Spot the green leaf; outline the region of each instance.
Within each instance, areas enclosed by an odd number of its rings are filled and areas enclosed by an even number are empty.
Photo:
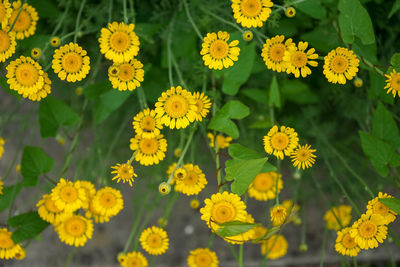
[[[352,43],[355,41],[355,37],[358,37],[364,45],[371,44],[375,42],[375,37],[373,27],[370,16],[367,11],[362,5],[359,0],[339,0],[338,8],[340,12],[339,17],[339,25],[341,32],[342,38],[345,43]]]
[[[53,1],[49,0],[36,0],[31,2],[32,5],[36,10],[38,12],[39,18],[58,18],[61,14],[60,10],[58,9],[56,4]]]
[[[265,104],[267,100],[267,91],[258,89],[244,89],[246,90],[241,90],[241,93],[253,100],[260,103]]]
[[[272,108],[274,106],[279,108],[281,106],[280,93],[277,81],[276,76],[274,75],[271,82],[269,94],[269,104]]]
[[[9,207],[16,197],[20,191],[22,187],[22,184],[20,183],[15,185],[9,186],[5,186],[3,189],[3,193],[4,194],[0,195],[0,212],[3,211]]]
[[[103,82],[92,84],[84,88],[83,89],[83,94],[88,98],[95,98],[99,96],[108,91],[112,90],[112,86],[109,80]]]
[[[255,227],[261,225],[257,223],[248,223],[237,221],[230,221],[232,222],[228,222],[220,224],[221,228],[217,229],[217,234],[223,237],[226,237],[238,235],[247,232],[251,230]]]
[[[281,93],[285,100],[295,103],[300,104],[310,104],[319,102],[319,100],[317,96],[312,92],[307,84],[302,82],[298,80],[286,80],[282,83],[281,88]]]
[[[318,26],[311,31],[307,31],[306,33],[302,34],[300,39],[308,41],[311,47],[314,47],[317,51],[321,51],[322,52],[327,53],[339,46],[341,45],[340,40],[337,33],[333,27],[329,24],[326,24]]]
[[[79,118],[78,114],[74,111],[66,104],[62,101],[50,95],[43,99],[40,103],[39,112],[39,116],[40,132],[42,137],[52,137],[56,136],[59,127],[65,125],[72,125],[77,122]]]
[[[298,4],[297,3],[297,8],[302,11],[302,12],[307,14],[316,19],[320,19],[320,20],[326,17],[326,9],[321,5],[320,1],[314,0],[312,1],[303,1]]]
[[[94,109],[94,113],[95,123],[98,124],[102,123],[106,118],[107,118],[124,103],[131,94],[131,92],[129,91],[125,91],[111,90],[101,96],[99,101],[95,107]]]
[[[379,201],[398,214],[400,214],[400,199],[394,198],[380,198]]]
[[[400,66],[400,53],[396,53],[392,56],[390,61],[392,66],[396,68],[399,68]]]
[[[37,212],[30,212],[15,216],[9,219],[7,223],[12,227],[19,228],[12,233],[12,238],[15,243],[19,243],[24,241],[35,237],[42,232],[45,228],[49,226],[49,223],[42,220]]]
[[[394,98],[391,94],[387,94],[386,90],[384,89],[385,85],[385,78],[371,70],[369,72],[370,81],[370,85],[368,90],[368,94],[369,98],[373,100],[377,99],[381,100],[386,103],[391,104],[395,103],[394,102]]]
[[[260,173],[263,172],[273,172],[277,171],[277,168],[270,163],[268,162],[266,162],[264,166],[262,168],[260,172]]]
[[[161,24],[151,23],[137,23],[135,26],[135,33],[139,36],[140,40],[143,40],[152,44],[154,41],[153,36],[162,26]]]
[[[54,160],[44,152],[41,148],[37,147],[29,146],[25,146],[24,149],[21,162],[21,172],[24,178],[23,183],[24,186],[36,186],[38,182],[38,175],[49,172],[54,164]]]
[[[225,70],[225,75],[222,90],[225,94],[231,95],[235,95],[239,91],[239,87],[247,81],[250,75],[253,68],[254,60],[256,52],[255,42],[251,43],[240,48],[241,49],[238,61],[235,62],[233,66]]]
[[[395,1],[390,12],[388,16],[389,20],[400,8],[400,0],[395,0]]]
[[[259,153],[240,144],[236,143],[235,144],[231,144],[228,149],[228,151],[229,155],[235,159],[257,159],[262,157]]]
[[[378,106],[373,115],[372,131],[372,135],[373,135],[389,143],[396,147],[400,147],[400,137],[398,128],[395,121],[390,113],[380,101]]]

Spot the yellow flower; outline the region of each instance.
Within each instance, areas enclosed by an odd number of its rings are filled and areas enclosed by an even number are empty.
[[[3,193],[4,183],[0,178],[0,195],[4,194]]]
[[[9,259],[14,258],[17,253],[22,249],[19,244],[15,244],[11,237],[12,233],[10,232],[5,228],[0,228],[0,259]]]
[[[41,58],[40,57],[42,53],[41,49],[36,47],[32,49],[31,52],[31,57],[35,59]]]
[[[181,149],[180,148],[176,148],[174,151],[174,156],[179,158],[181,155]]]
[[[20,173],[21,171],[21,164],[17,164],[15,169],[17,173]],[[0,157],[1,159],[1,155]]]
[[[173,178],[176,180],[181,180],[185,179],[188,173],[188,172],[185,167],[180,167],[182,168],[176,168],[175,172],[174,173]]]
[[[393,69],[393,70],[390,74],[390,75],[385,74],[386,79],[387,77],[386,83],[387,83],[384,89],[388,89],[387,90],[388,95],[391,91],[393,97],[396,97],[396,93],[400,98],[400,73],[397,73],[395,69]]]
[[[241,24],[243,28],[244,27],[250,28],[251,27],[262,27],[264,22],[268,19],[271,13],[271,9],[274,3],[270,0],[232,0],[232,4],[231,6],[233,10],[234,16],[237,22]]]
[[[157,113],[157,117],[160,117],[163,124],[171,129],[177,128],[175,129],[185,128],[192,122],[196,119],[197,115],[196,114],[197,110],[196,101],[193,97],[191,93],[184,89],[180,86],[172,87],[161,95],[158,99],[158,101],[155,105],[155,112]]]
[[[378,247],[378,243],[382,243],[387,237],[387,228],[384,217],[378,214],[362,214],[360,219],[353,223],[350,232],[351,237],[352,237],[361,249],[367,249],[374,248]]]
[[[0,30],[0,62],[4,62],[9,58],[15,53],[16,44],[15,37],[15,32],[12,31],[10,32],[7,31],[8,27]],[[0,4],[0,9],[1,7],[1,2]]]
[[[277,158],[282,160],[285,156],[283,155],[290,156],[293,151],[298,145],[298,134],[294,130],[294,129],[289,127],[281,126],[280,129],[275,125],[270,130],[267,135],[263,137],[264,144],[264,148],[266,153],[275,155]]]
[[[4,144],[5,142],[3,138],[1,136],[0,138],[0,158],[2,158],[4,151]]]
[[[167,182],[163,182],[161,183],[160,183],[158,188],[160,193],[164,195],[166,195],[170,193],[171,189],[170,183],[169,185]]]
[[[106,217],[111,217],[117,215],[123,208],[124,204],[121,192],[118,190],[107,186],[99,190],[98,190],[92,200],[93,209],[99,214]]]
[[[291,18],[295,16],[296,12],[295,8],[291,7],[289,7],[285,9],[285,15],[289,18]]]
[[[119,65],[114,65],[110,67],[109,75],[109,79],[114,89],[118,89],[120,91],[125,91],[127,90],[132,91],[136,89],[136,88],[140,86],[140,82],[143,82],[144,72],[142,63],[136,59],[133,59],[128,62],[122,63]],[[118,69],[117,73],[114,71]]]
[[[255,231],[253,230],[254,228],[246,232],[244,232],[240,234],[232,236],[228,236],[224,237],[224,240],[232,244],[242,244],[247,241],[255,239]],[[250,223],[254,224],[254,219],[251,214],[246,213],[246,219],[240,222],[246,223]]]
[[[238,56],[240,52],[240,48],[238,47],[239,41],[235,40],[227,44],[230,38],[230,34],[222,31],[218,31],[218,33],[207,33],[207,35],[203,40],[202,48],[200,52],[205,65],[212,69],[216,69],[220,70],[223,68],[227,68],[234,65],[234,61],[238,61]]]
[[[227,222],[236,221],[244,221],[246,218],[246,206],[239,196],[233,193],[224,192],[211,195],[211,197],[204,200],[205,206],[199,210],[202,215],[201,219],[205,221],[210,229],[214,232],[220,228],[219,224]]]
[[[311,149],[311,146],[306,144],[307,145],[302,146],[300,145],[292,152],[291,157],[290,155],[294,167],[297,167],[298,169],[302,168],[303,170],[312,166],[315,162],[315,157],[316,157],[313,153],[317,151],[315,149]]]
[[[52,37],[50,40],[50,45],[53,47],[58,47],[60,44],[60,38],[58,37]]]
[[[66,79],[69,82],[73,82],[80,81],[86,77],[89,72],[90,68],[90,59],[87,55],[87,52],[82,47],[75,43],[70,42],[70,43],[63,46],[55,50],[53,57],[52,63],[52,67],[54,71],[62,81]]]
[[[18,246],[18,250],[15,255],[15,257],[14,255],[15,259],[20,260],[22,260],[26,258],[26,252],[24,248],[19,245]]]
[[[75,182],[85,191],[86,201],[83,203],[82,208],[86,210],[90,209],[89,208],[90,203],[92,199],[95,195],[96,194],[96,190],[94,184],[91,182],[89,181],[79,180]]]
[[[286,71],[289,75],[291,73],[295,75],[296,78],[300,77],[300,73],[303,78],[310,74],[311,74],[311,70],[307,65],[307,64],[315,68],[318,64],[318,62],[313,60],[318,58],[318,56],[315,52],[315,48],[311,48],[306,52],[308,46],[308,42],[301,42],[301,40],[297,46],[293,46],[289,47],[287,51],[286,50],[284,55],[283,60],[287,62],[287,67]]]
[[[152,255],[160,255],[164,253],[168,249],[169,245],[169,239],[166,231],[161,228],[153,226],[144,230],[140,236],[139,240],[143,249],[147,252]]]
[[[51,81],[48,77],[48,74],[44,72],[43,74],[44,80],[44,86],[35,93],[30,93],[26,92],[22,93],[23,98],[27,98],[33,101],[39,101],[44,98],[49,94],[51,93]]]
[[[196,107],[197,105],[197,110],[195,114],[196,118],[196,121],[201,121],[206,117],[210,110],[211,104],[211,102],[207,95],[206,95],[203,93],[198,92],[194,92],[192,95],[195,101]]]
[[[231,140],[232,142],[232,137],[229,136],[225,137],[223,135],[217,134],[216,137],[211,133],[209,132],[207,135],[207,136],[210,140],[210,144],[209,142],[210,147],[214,148],[216,142],[218,149],[224,149],[229,147]]]
[[[156,117],[156,113],[155,110],[151,110],[148,108],[138,113],[133,119],[132,125],[137,135],[143,136],[145,138],[153,138],[159,135],[160,135],[160,131],[163,127],[160,119]]]
[[[192,199],[190,202],[190,207],[195,210],[199,208],[200,204],[199,200],[197,199]]]
[[[327,56],[324,57],[324,67],[323,65],[324,70],[323,72],[329,82],[334,83],[345,84],[346,80],[351,80],[355,76],[358,71],[359,61],[356,56],[352,50],[348,50],[347,48],[337,47],[336,49],[329,52]]]
[[[122,267],[146,267],[148,266],[148,262],[147,260],[141,252],[138,252],[134,251],[123,255],[120,259],[120,263]]]
[[[377,214],[382,215],[385,221],[385,224],[388,224],[394,221],[396,218],[397,213],[394,211],[390,209],[385,205],[379,201],[379,199],[386,198],[393,198],[393,196],[389,195],[386,193],[379,192],[377,197],[368,202],[367,206],[367,210],[366,214]]]
[[[267,228],[261,225],[257,226],[253,228],[254,235],[253,239],[256,240],[262,238],[267,234],[268,230]],[[254,241],[252,242],[258,243],[262,243],[263,241],[262,239],[258,241]]]
[[[10,5],[9,0],[2,0],[4,1],[0,1],[0,25],[2,29],[6,28],[7,25],[12,12],[11,3]]]
[[[86,244],[87,240],[92,238],[93,230],[93,224],[92,220],[86,218],[80,215],[72,215],[67,218],[55,228],[55,229],[59,236],[60,240],[66,244],[77,247],[83,246]]]
[[[93,198],[92,198],[89,204],[89,208],[90,209],[86,210],[85,217],[89,219],[92,218],[93,218],[94,222],[97,223],[105,223],[109,221],[110,219],[110,217],[108,216],[101,215],[100,212],[93,207]]]
[[[348,205],[341,205],[332,208],[325,213],[324,217],[325,223],[326,221],[326,226],[328,229],[339,230],[340,228],[348,226],[350,224],[352,216],[351,215],[352,207]]]
[[[177,191],[189,196],[192,195],[196,195],[200,193],[200,192],[205,186],[208,183],[203,172],[202,171],[197,165],[190,164],[186,164],[185,163],[184,168],[186,171],[186,175],[181,179],[175,179],[176,183],[174,190]],[[174,171],[177,172],[178,170]]]
[[[250,197],[260,201],[266,201],[270,199],[275,199],[276,193],[276,189],[278,189],[278,195],[283,187],[282,175],[275,172],[263,172],[258,174],[250,185],[248,191]],[[275,186],[278,181],[278,188]]]
[[[36,25],[39,18],[35,8],[25,2],[21,7],[22,1],[18,0],[13,2],[13,10],[9,19],[9,26],[13,25],[14,21],[16,21],[12,30],[16,33],[16,39],[23,39],[32,35],[34,35],[36,29]]]
[[[282,206],[286,209],[286,213],[288,217],[288,222],[295,221],[294,223],[296,224],[296,220],[298,220],[297,213],[299,211],[300,207],[298,204],[294,203],[293,202],[293,201],[289,199],[282,201]]]
[[[56,187],[52,189],[51,196],[51,200],[54,201],[55,206],[60,210],[67,212],[72,212],[81,208],[86,200],[85,189],[81,188],[79,183],[75,183],[68,181],[63,178],[61,178]]]
[[[358,255],[358,254],[361,249],[360,248],[350,234],[351,227],[347,227],[337,232],[337,236],[335,246],[335,250],[342,255],[347,256],[354,257]]]
[[[115,63],[119,64],[130,61],[133,58],[138,54],[140,42],[138,37],[134,31],[135,25],[131,24],[126,25],[125,23],[121,22],[113,22],[108,24],[108,28],[101,28],[101,35],[98,40],[100,44],[100,52],[105,55],[105,58],[111,60]]]
[[[357,77],[356,77],[353,83],[355,87],[359,88],[363,86],[363,80],[361,78]]]
[[[49,194],[44,194],[41,199],[40,199],[36,205],[37,208],[38,206],[38,213],[41,218],[45,221],[50,223],[56,225],[62,222],[64,219],[72,214],[72,210],[71,212],[66,212],[56,207],[54,202]]]
[[[267,254],[267,258],[272,260],[285,256],[287,252],[288,247],[288,243],[286,239],[283,235],[278,235],[276,234],[271,236],[268,240],[264,241],[261,247],[261,252],[263,255]]]
[[[251,41],[253,38],[253,33],[249,30],[247,30],[243,32],[242,36],[245,41]]]
[[[167,141],[162,134],[156,136],[152,138],[145,138],[137,134],[135,137],[130,139],[130,149],[137,152],[135,159],[137,161],[142,165],[148,166],[149,165],[156,165],[165,158],[165,153],[167,149]]]
[[[282,225],[285,221],[288,215],[285,207],[281,205],[276,205],[270,209],[270,218],[273,225],[273,226],[277,226]]]
[[[283,72],[287,70],[288,63],[283,60],[286,51],[291,47],[295,46],[291,38],[287,39],[284,43],[285,36],[281,35],[275,35],[277,36],[267,39],[263,47],[261,55],[268,69],[279,72]]]
[[[116,166],[112,166],[111,169],[115,169],[110,173],[116,175],[111,179],[113,180],[117,180],[117,183],[119,183],[121,179],[123,183],[128,182],[131,187],[133,185],[131,184],[135,181],[134,180],[133,176],[137,177],[137,174],[135,173],[133,168],[129,162],[129,160],[128,159],[127,163],[121,164],[117,163]]]
[[[199,248],[194,250],[190,251],[190,254],[187,259],[187,264],[191,267],[217,267],[219,266],[219,262],[217,256],[215,252],[211,251],[207,248]]]

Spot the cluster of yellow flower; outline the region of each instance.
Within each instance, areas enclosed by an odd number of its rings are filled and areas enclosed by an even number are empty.
[[[0,228],[0,259],[13,259],[21,260],[25,258],[26,256],[26,252],[24,248],[19,244],[15,244],[11,237],[12,236],[12,232],[8,231],[7,228]]]
[[[177,163],[172,163],[174,164],[170,165],[166,172],[168,176],[173,176],[169,184],[175,184],[174,190],[182,193],[189,196],[192,195],[198,195],[207,184],[208,183],[205,175],[199,167],[198,165],[188,164],[184,164],[180,167],[177,167]]]
[[[57,184],[52,190],[50,194],[45,194],[37,204],[39,216],[45,221],[51,223],[58,234],[61,241],[69,245],[78,247],[84,246],[88,239],[92,239],[93,229],[93,223],[92,219],[97,223],[104,223],[109,221],[111,217],[115,216],[122,210],[124,205],[121,192],[119,190],[109,187],[105,187],[96,191],[95,187],[91,182],[80,180],[73,182],[61,178]],[[84,216],[76,212],[82,208],[85,212]]]

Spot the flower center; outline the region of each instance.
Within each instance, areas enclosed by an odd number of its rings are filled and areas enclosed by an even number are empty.
[[[49,212],[56,213],[60,212],[60,211],[55,205],[53,200],[50,197],[46,198],[46,199],[44,204],[46,208]]]
[[[256,176],[253,182],[254,188],[258,191],[266,192],[274,188],[272,188],[274,183],[273,179],[270,174],[265,173],[261,173]]]
[[[191,171],[189,171],[186,176],[184,180],[184,183],[187,185],[192,185],[196,184],[198,180],[198,176],[195,172]]]
[[[204,252],[199,252],[195,257],[195,262],[197,266],[206,267],[211,265],[212,263],[212,257],[208,254],[210,253]]]
[[[82,219],[78,217],[73,217],[71,218],[66,220],[64,225],[66,233],[72,236],[77,237],[81,236],[85,233],[86,229],[87,226],[85,221]]]
[[[32,20],[30,15],[27,11],[23,10],[22,10],[19,15],[17,20],[14,25],[13,30],[19,32],[27,30],[31,25]],[[19,12],[19,8],[18,10],[13,11],[9,20],[11,26]]]
[[[304,149],[300,149],[297,151],[296,158],[297,160],[303,162],[307,161],[310,157],[310,154],[308,150]]]
[[[187,174],[186,170],[182,168],[178,168],[175,172],[175,175],[177,179],[181,180],[185,178],[186,178]]]
[[[110,38],[110,45],[112,49],[118,52],[123,52],[127,50],[131,44],[130,39],[128,34],[124,32],[116,32],[112,34]]]
[[[140,259],[136,258],[128,258],[127,263],[126,261],[126,266],[129,267],[142,267],[143,265],[142,266],[142,261]]]
[[[393,75],[391,81],[391,86],[393,90],[400,91],[400,73],[396,73],[398,74]]]
[[[289,138],[286,134],[279,132],[272,136],[271,140],[271,144],[274,149],[279,150],[283,150],[288,146],[289,142]]]
[[[377,228],[376,224],[370,221],[365,221],[367,222],[363,222],[359,227],[359,232],[362,237],[367,239],[372,237],[375,236],[376,233],[378,229]]]
[[[149,132],[153,131],[155,128],[156,123],[154,118],[150,116],[147,116],[143,118],[141,122],[141,127],[144,131]]]
[[[3,231],[0,231],[0,248],[3,249],[9,249],[13,247],[14,245],[14,243],[11,238],[11,233]]]
[[[295,67],[300,68],[305,66],[307,62],[307,57],[305,53],[301,51],[295,51],[291,57],[291,62]]]
[[[132,176],[130,171],[132,167],[130,165],[124,164],[118,169],[118,175],[124,180],[130,180]]]
[[[17,67],[15,73],[17,81],[22,85],[28,87],[33,85],[37,82],[39,78],[39,74],[37,68],[36,70],[35,66],[29,63],[24,63],[18,66]]]
[[[232,221],[235,217],[236,213],[235,209],[231,203],[225,201],[221,201],[221,202],[215,204],[213,208],[211,213],[212,215],[212,219],[216,221],[219,224],[226,222]]]
[[[64,70],[69,73],[75,73],[80,71],[82,67],[82,56],[74,52],[69,52],[62,57],[62,65]]]
[[[0,30],[0,53],[2,53],[7,50],[10,46],[10,39],[8,35],[5,31]],[[0,20],[1,22],[1,18]]]
[[[130,64],[126,63],[124,65],[123,63],[120,67],[119,79],[123,81],[123,82],[132,81],[134,77],[135,73],[135,69]]]
[[[100,203],[102,206],[103,207],[107,209],[112,208],[116,203],[116,198],[114,194],[110,192],[105,192],[107,193],[103,193],[100,199]]]
[[[285,45],[279,43],[271,46],[270,51],[270,58],[275,62],[282,62],[283,58],[284,55],[286,50]]]
[[[389,208],[383,204],[379,202],[377,202],[373,207],[373,209],[374,213],[378,214],[383,215],[383,216],[388,214],[389,212]]]
[[[260,0],[243,0],[241,4],[241,9],[244,16],[251,17],[255,17],[259,15],[262,9],[262,5]]]
[[[148,236],[147,241],[148,245],[153,248],[158,248],[162,246],[162,239],[160,235],[155,233],[153,233]]]
[[[338,55],[334,57],[331,62],[331,69],[334,71],[332,72],[338,73],[340,74],[345,72],[348,68],[348,60],[343,56]]]
[[[139,146],[142,153],[151,155],[156,153],[158,150],[159,144],[157,139],[153,138],[144,138],[140,140]]]
[[[210,53],[213,58],[217,59],[221,59],[225,58],[228,54],[229,50],[229,46],[227,43],[227,42],[220,40],[215,40],[210,46]]]
[[[73,202],[78,199],[78,193],[76,188],[72,186],[68,185],[66,185],[61,189],[60,194],[61,199],[65,202]]]
[[[353,239],[349,233],[347,233],[343,238],[342,243],[345,248],[351,249],[357,246],[357,244],[354,239]]]
[[[189,107],[189,103],[187,99],[180,95],[172,95],[166,100],[165,105],[165,111],[170,117],[175,118],[180,118],[186,115],[188,111]]]

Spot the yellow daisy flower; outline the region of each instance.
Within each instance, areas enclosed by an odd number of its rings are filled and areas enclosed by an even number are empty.
[[[1,159],[4,153],[4,146],[5,142],[3,138],[1,136],[0,139],[0,157]]]
[[[374,248],[378,247],[378,243],[382,243],[387,237],[387,228],[384,217],[378,214],[362,214],[360,219],[353,223],[350,232],[351,237],[352,237],[361,249],[367,249]]]
[[[298,46],[293,46],[289,47],[287,51],[286,50],[284,55],[283,60],[287,62],[287,66],[286,71],[289,75],[291,73],[295,75],[296,78],[300,77],[300,73],[303,78],[310,74],[311,74],[311,69],[307,65],[314,67],[318,66],[318,62],[313,60],[318,58],[318,54],[315,53],[315,49],[311,48],[306,52],[308,46],[308,42],[303,42],[299,41]]]
[[[290,156],[294,149],[297,147],[299,138],[298,139],[298,135],[293,128],[282,126],[279,128],[275,124],[270,130],[267,135],[263,137],[264,144],[264,148],[267,154],[272,154],[281,160],[285,157],[283,155]]]
[[[51,93],[51,81],[48,76],[48,74],[44,72],[43,74],[44,80],[44,86],[35,93],[30,93],[26,92],[22,93],[22,97],[27,98],[33,101],[39,101],[44,98],[49,94]]]
[[[111,217],[109,216],[107,216],[101,215],[99,211],[95,209],[94,210],[93,203],[93,198],[92,198],[89,204],[89,208],[90,209],[86,210],[85,217],[89,219],[92,218],[93,218],[94,222],[97,223],[105,223],[109,221]]]
[[[138,37],[134,31],[135,25],[131,24],[126,25],[125,23],[121,22],[113,22],[108,24],[108,28],[101,28],[101,35],[98,40],[100,44],[100,52],[105,55],[105,58],[111,60],[115,63],[120,64],[124,62],[128,62],[138,54],[140,42]]]
[[[285,221],[288,215],[285,207],[281,205],[276,205],[270,209],[270,219],[272,223],[273,226],[277,226],[282,225]]]
[[[4,62],[9,58],[15,53],[16,44],[15,37],[15,33],[14,31],[8,32],[7,28],[0,30],[0,62]],[[1,3],[0,6],[1,8]]]
[[[135,137],[130,139],[130,149],[137,152],[135,159],[138,162],[142,165],[148,166],[149,165],[156,165],[165,158],[165,153],[167,149],[167,141],[162,134],[156,136],[152,138],[145,138],[137,134]]]
[[[252,228],[248,231],[237,235],[232,236],[228,236],[224,237],[224,240],[232,244],[242,244],[247,241],[255,239],[255,232]],[[246,223],[250,223],[254,224],[254,219],[251,214],[246,213],[246,219],[240,222]]]
[[[316,152],[316,149],[311,149],[311,146],[306,144],[307,145],[302,146],[300,145],[294,150],[290,156],[294,167],[297,167],[298,169],[302,168],[303,170],[310,167],[315,163],[315,160],[316,156],[312,153]]]
[[[156,113],[155,110],[151,110],[148,108],[137,114],[133,119],[132,125],[136,133],[137,134],[146,138],[153,138],[156,136],[160,135],[160,131],[163,127],[160,119],[156,117]]]
[[[278,195],[283,187],[282,175],[275,172],[263,172],[258,174],[250,185],[248,189],[249,197],[253,198],[259,201],[266,201],[270,199],[275,199],[276,195],[276,189],[278,189]],[[276,182],[278,182],[278,188],[276,188]]]
[[[356,56],[352,50],[348,50],[347,48],[337,47],[337,48],[329,52],[327,56],[324,57],[324,67],[323,65],[324,70],[323,72],[329,82],[334,83],[345,84],[347,80],[352,80],[358,71],[359,61]]]
[[[132,252],[126,254],[121,257],[120,257],[119,261],[122,267],[146,267],[148,266],[148,262],[147,260],[141,252],[132,251]]]
[[[118,74],[114,75],[115,74],[109,72],[109,79],[114,89],[118,89],[120,91],[125,91],[127,90],[132,91],[136,89],[136,88],[140,86],[140,82],[143,82],[144,72],[142,63],[136,59],[133,59],[128,62],[122,63],[119,65],[114,65],[109,68],[119,69]]]
[[[9,0],[2,0],[4,1],[0,1],[0,25],[3,30],[8,24],[8,22],[12,12],[11,3],[10,5]]]
[[[207,136],[210,140],[209,146],[213,148],[214,148],[216,142],[218,149],[224,149],[229,147],[231,140],[232,142],[232,137],[228,136],[226,137],[217,133],[216,138],[212,133],[208,132]]]
[[[180,167],[182,168],[176,168],[175,172],[174,173],[173,178],[176,180],[181,180],[185,179],[188,173],[188,172],[185,167]]]
[[[275,35],[277,36],[267,39],[263,47],[261,55],[268,69],[279,72],[284,72],[289,64],[283,60],[286,51],[291,47],[295,46],[291,38],[287,39],[284,43],[285,36],[281,35]]]
[[[199,200],[197,199],[192,199],[190,202],[190,207],[195,210],[199,208],[200,204]]]
[[[97,191],[95,195],[92,200],[93,209],[97,211],[100,215],[108,217],[111,217],[117,215],[123,208],[124,204],[121,192],[118,190],[107,186]]]
[[[15,244],[11,237],[12,233],[13,232],[9,232],[6,228],[0,228],[0,259],[10,259],[14,258],[17,253],[21,250],[21,248],[19,244]]]
[[[206,117],[210,110],[211,104],[211,102],[207,95],[206,95],[203,93],[198,92],[194,92],[192,95],[195,101],[196,107],[197,105],[197,110],[195,115],[196,117],[196,121],[201,121]]]
[[[158,101],[155,105],[155,112],[157,113],[157,117],[160,117],[162,124],[172,129],[177,128],[175,129],[186,128],[191,122],[195,121],[197,109],[196,102],[191,93],[184,89],[180,86],[172,87],[161,95],[158,99]]]
[[[239,196],[233,193],[229,193],[225,191],[222,193],[218,193],[211,195],[211,197],[204,200],[205,206],[199,210],[202,215],[201,219],[205,221],[210,229],[214,232],[220,228],[219,224],[227,222],[236,221],[244,221],[246,218],[246,206]]]
[[[271,13],[271,9],[274,3],[270,0],[232,0],[232,4],[231,6],[233,10],[234,16],[237,22],[241,24],[243,28],[244,27],[250,28],[253,27],[262,27],[264,22],[268,19]]]
[[[161,228],[153,226],[144,230],[140,236],[139,240],[143,249],[148,253],[152,255],[160,255],[164,253],[168,249],[169,245],[169,239],[166,231]]]
[[[50,40],[50,45],[53,47],[58,47],[60,44],[60,38],[55,36],[56,37],[52,37]]]
[[[69,82],[73,82],[80,81],[86,77],[89,72],[90,68],[90,59],[86,51],[82,47],[75,43],[70,42],[70,43],[63,46],[55,50],[53,57],[52,63],[52,67],[54,71],[62,81],[66,79]]]
[[[289,18],[291,18],[295,16],[296,12],[295,8],[291,7],[289,7],[285,9],[285,15]]]
[[[393,69],[393,70],[390,74],[390,75],[385,74],[386,79],[387,77],[386,83],[387,83],[384,89],[387,89],[387,94],[392,93],[393,97],[396,97],[396,93],[400,98],[400,73],[397,73],[395,69]]]
[[[230,38],[230,34],[222,31],[218,31],[218,33],[207,33],[207,35],[203,40],[202,48],[200,52],[205,65],[212,69],[216,69],[220,70],[223,68],[227,68],[234,65],[234,61],[238,60],[240,48],[236,46],[240,43],[237,39],[233,41],[228,44]]]
[[[44,194],[41,199],[40,199],[36,205],[37,208],[38,206],[38,213],[41,218],[45,221],[50,223],[56,225],[62,222],[64,219],[72,214],[72,210],[71,212],[66,212],[56,207],[54,202],[49,194]]]
[[[192,250],[189,255],[187,259],[187,264],[191,267],[217,267],[219,266],[219,262],[216,253],[212,251],[207,248],[197,248],[199,249]]]
[[[67,218],[61,223],[57,225],[55,229],[59,236],[60,240],[66,244],[77,247],[83,246],[86,244],[87,240],[92,238],[93,230],[93,224],[92,220],[86,218],[80,215],[72,215]]]
[[[19,245],[18,248],[18,250],[15,255],[14,258],[18,260],[22,260],[26,258],[26,252],[24,248]]]
[[[285,237],[282,235],[274,234],[276,235],[273,235],[267,240],[262,243],[261,250],[262,255],[263,255],[267,254],[267,258],[272,260],[280,258],[286,255],[288,247],[288,243]]]
[[[85,191],[86,201],[83,203],[82,208],[88,211],[90,203],[92,199],[95,195],[96,194],[96,190],[94,184],[91,182],[89,181],[79,180],[74,183],[76,183]]]
[[[174,188],[176,192],[177,191],[189,196],[192,195],[196,195],[200,193],[200,192],[205,186],[208,183],[205,177],[205,175],[202,171],[198,166],[198,165],[189,164],[185,164],[184,168],[186,171],[186,175],[181,179],[177,179],[176,177],[176,184]],[[178,171],[177,169],[176,172]]]
[[[116,175],[111,179],[113,180],[117,180],[117,183],[119,183],[121,179],[123,183],[128,182],[131,187],[133,185],[131,184],[135,181],[134,180],[133,176],[137,177],[137,174],[135,173],[133,168],[129,162],[129,160],[128,159],[127,163],[121,164],[117,163],[116,166],[112,166],[111,169],[115,169],[110,173]]]
[[[397,213],[394,211],[390,209],[385,205],[383,203],[379,202],[379,199],[384,198],[393,198],[393,196],[389,195],[386,193],[379,192],[377,197],[368,202],[367,206],[367,210],[366,214],[377,214],[382,215],[384,219],[386,224],[392,223],[396,218]]]
[[[0,178],[0,195],[4,194],[3,193],[4,183]]]
[[[16,39],[20,40],[35,34],[36,26],[37,22],[39,18],[36,9],[30,5],[26,3],[22,4],[20,0],[12,2],[13,9],[10,18],[9,16],[9,21],[8,25],[10,26],[16,21],[12,29],[16,34]],[[22,9],[20,13],[21,7]]]
[[[326,227],[329,229],[336,230],[336,231],[343,227],[345,227],[349,225],[351,221],[352,215],[351,216],[352,207],[348,205],[339,205],[341,206],[336,206],[327,211],[324,216],[324,219],[326,223]],[[339,219],[340,223],[338,221]]]
[[[351,227],[347,227],[337,232],[337,236],[335,246],[335,250],[340,254],[346,256],[354,257],[357,256],[361,249],[360,248],[350,234]]]
[[[51,196],[51,200],[54,201],[55,206],[59,209],[69,213],[79,209],[82,207],[86,200],[86,195],[85,190],[81,187],[79,183],[74,183],[63,178],[62,177],[58,183],[57,183],[56,187],[52,189]]]

